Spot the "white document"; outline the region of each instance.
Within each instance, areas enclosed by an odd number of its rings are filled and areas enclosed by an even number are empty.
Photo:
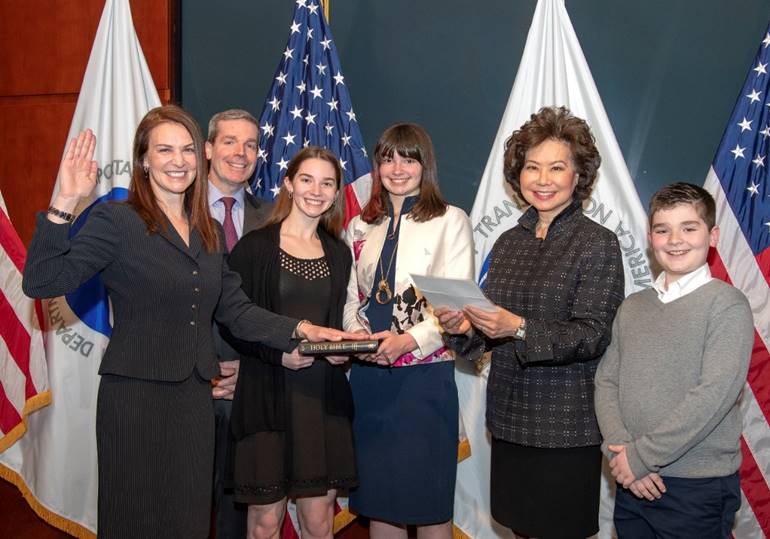
[[[452,310],[460,311],[466,306],[471,305],[487,311],[496,311],[496,306],[488,300],[476,282],[470,279],[458,279],[410,274],[416,286],[434,308],[446,307]]]

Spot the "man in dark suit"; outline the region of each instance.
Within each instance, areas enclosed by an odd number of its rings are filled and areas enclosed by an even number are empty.
[[[209,184],[209,208],[213,217],[223,225],[228,253],[242,235],[260,226],[272,210],[272,204],[261,201],[245,190],[246,186],[256,167],[258,144],[258,122],[250,113],[239,109],[230,109],[216,114],[210,119],[205,150],[210,163],[208,176]],[[216,513],[216,538],[221,539],[243,539],[246,535],[246,507],[235,505],[232,494],[225,491],[224,483],[231,444],[229,421],[233,395],[239,367],[238,354],[221,339],[215,326],[214,337],[220,362],[221,377],[213,390],[216,424],[216,447],[214,475],[214,506]]]

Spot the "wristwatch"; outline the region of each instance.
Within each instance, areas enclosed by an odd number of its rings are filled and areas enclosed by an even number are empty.
[[[526,335],[526,320],[522,317],[520,323],[513,336],[514,339],[519,340],[524,340]]]

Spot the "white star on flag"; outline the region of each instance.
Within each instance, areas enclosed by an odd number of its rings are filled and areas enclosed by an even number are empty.
[[[752,161],[756,166],[757,167],[763,167],[765,166],[764,159],[765,161],[765,156],[760,156],[762,155],[757,154],[756,158]]]
[[[278,60],[276,78],[267,94],[259,121],[262,131],[269,129],[260,139],[260,155],[254,177],[264,181],[258,186],[252,185],[254,195],[271,201],[279,191],[289,162],[302,147],[317,146],[329,149],[343,162],[344,197],[346,221],[360,213],[360,209],[367,202],[371,185],[370,165],[364,149],[364,145],[334,42],[318,0],[304,0],[296,4],[288,28],[288,38]]]
[[[271,125],[266,122],[261,128],[263,132],[263,136],[264,135],[268,137],[272,136],[274,133],[274,126]]]
[[[742,121],[737,124],[741,127],[741,132],[747,130],[751,131],[751,125],[752,121],[748,120],[744,117]]]
[[[746,95],[746,97],[750,99],[751,103],[755,102],[756,101],[760,101],[760,96],[761,92],[757,92],[757,90],[753,89],[751,93]]]
[[[736,159],[739,157],[744,158],[744,153],[743,153],[746,148],[741,148],[737,143],[735,149],[731,150],[731,153],[733,153],[735,157],[733,158]]]
[[[295,143],[294,142],[295,135],[288,133],[285,137],[281,137],[285,142],[287,146]]]

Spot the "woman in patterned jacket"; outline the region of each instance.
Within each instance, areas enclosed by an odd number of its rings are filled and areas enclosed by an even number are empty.
[[[610,341],[612,320],[623,297],[623,265],[616,235],[582,215],[582,204],[590,195],[601,160],[588,125],[564,108],[543,108],[507,140],[504,161],[504,175],[518,199],[526,208],[517,226],[501,234],[490,254],[485,293],[499,308],[491,313],[467,306],[462,313],[439,309],[436,313],[447,332],[460,335],[446,340],[466,357],[477,358],[486,350],[493,351],[487,394],[487,425],[492,437],[491,468],[491,508],[494,519],[520,534],[542,538],[580,538],[597,533],[601,460],[600,436],[593,406],[594,376],[599,360]]]

